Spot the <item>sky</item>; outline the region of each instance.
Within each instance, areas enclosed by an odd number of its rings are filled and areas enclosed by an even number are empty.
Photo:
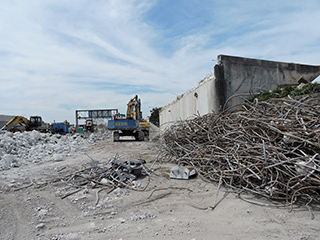
[[[1,0],[0,29],[0,114],[25,116],[40,115],[47,122],[67,120],[75,124],[75,110],[118,108],[120,113],[125,113],[128,101],[138,94],[142,102],[143,117],[149,116],[152,108],[165,106],[182,94],[195,87],[202,79],[211,74],[219,54],[315,65],[320,65],[320,0],[267,0],[87,0]]]

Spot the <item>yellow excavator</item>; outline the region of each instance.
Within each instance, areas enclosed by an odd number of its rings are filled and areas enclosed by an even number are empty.
[[[127,105],[127,119],[131,119],[138,120],[141,126],[141,130],[144,131],[145,135],[145,136],[149,136],[149,131],[150,123],[143,119],[142,116],[141,105],[141,101],[138,97],[138,95],[134,95],[136,96],[130,100]]]
[[[19,131],[29,131],[36,130],[45,132],[49,129],[45,123],[43,122],[41,117],[39,116],[32,116],[31,115],[30,120],[22,116],[15,116],[0,129],[2,130],[6,130],[14,132]]]
[[[147,140],[149,137],[149,133],[150,123],[142,118],[141,106],[141,102],[137,95],[129,101],[127,105],[127,112],[126,116],[119,114],[115,115],[113,120],[108,120],[108,129],[113,131],[113,139],[115,142],[120,140],[120,136],[133,136],[136,140],[141,141]]]

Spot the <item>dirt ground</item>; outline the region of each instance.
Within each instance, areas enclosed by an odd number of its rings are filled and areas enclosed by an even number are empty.
[[[118,153],[122,160],[144,158],[149,169],[159,153],[153,142],[142,142],[128,141],[112,143],[111,139],[98,141],[93,145],[70,156],[61,161],[54,161],[43,163],[37,163],[1,171],[0,176],[0,239],[68,240],[77,239],[209,239],[320,239],[320,213],[313,207],[313,220],[310,211],[304,206],[296,207],[291,211],[285,208],[259,206],[240,199],[233,193],[226,194],[221,190],[217,192],[217,185],[203,181],[200,177],[187,180],[175,180],[169,178],[170,164],[163,164],[156,162],[153,167],[155,171],[151,175],[149,185],[145,191],[137,191],[120,188],[110,193],[89,187],[62,199],[61,193],[67,186],[56,181],[59,177],[68,175],[82,168],[93,160],[106,163]],[[137,180],[141,186],[147,186],[149,177]],[[250,196],[246,196],[254,201],[263,201]],[[218,203],[214,209],[210,208]]]

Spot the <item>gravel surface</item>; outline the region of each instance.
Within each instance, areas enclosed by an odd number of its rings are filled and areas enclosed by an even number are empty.
[[[2,133],[0,139],[1,164],[0,179],[0,239],[68,240],[81,239],[209,239],[319,239],[320,214],[316,206],[312,206],[313,220],[309,210],[304,206],[295,206],[293,210],[260,206],[240,200],[235,193],[225,194],[225,189],[218,190],[216,185],[204,181],[198,177],[187,180],[169,179],[171,164],[156,162],[152,174],[148,177],[137,179],[136,184],[141,187],[147,187],[145,191],[117,187],[112,192],[91,186],[84,186],[78,191],[64,198],[66,192],[77,190],[61,180],[84,168],[88,164],[96,161],[105,164],[117,155],[122,159],[142,159],[146,161],[146,165],[149,169],[159,154],[155,142],[145,142],[127,141],[112,143],[110,133],[95,136],[67,135],[60,136],[33,132],[27,133]],[[253,201],[263,203],[263,200],[247,195]],[[54,157],[60,153],[62,158]]]

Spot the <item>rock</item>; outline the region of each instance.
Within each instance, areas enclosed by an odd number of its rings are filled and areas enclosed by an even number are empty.
[[[100,182],[102,184],[110,184],[111,182],[111,184],[113,183],[109,180],[105,178],[102,178]]]
[[[61,154],[54,154],[53,157],[54,161],[62,161],[63,159],[63,155]]]
[[[38,216],[41,217],[43,217],[47,215],[48,214],[48,210],[46,209],[40,209],[38,212]]]
[[[42,229],[46,226],[45,225],[44,223],[41,223],[37,225],[36,228],[38,230]]]
[[[14,167],[18,167],[17,158],[13,155],[5,154],[4,156],[3,154],[2,160],[3,166],[7,168]]]
[[[35,130],[33,130],[30,135],[30,140],[33,142],[37,142],[41,137],[40,132],[39,132]]]

